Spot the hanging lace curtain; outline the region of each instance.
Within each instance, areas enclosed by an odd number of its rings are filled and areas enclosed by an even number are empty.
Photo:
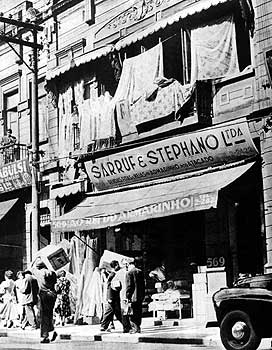
[[[91,141],[96,139],[96,131],[97,127],[96,124],[97,122],[96,117],[95,102],[98,97],[98,93],[96,77],[94,76],[91,81],[89,85],[89,99],[83,100],[82,107],[82,113],[80,121],[80,148],[83,150],[87,150],[87,147]]]
[[[74,102],[72,116],[71,121],[72,125],[71,125],[73,136],[73,148],[74,150],[79,149],[80,143],[80,122],[82,118],[83,111],[84,91],[84,80],[81,80],[74,83],[74,97],[75,101]]]
[[[72,144],[73,136],[71,124],[72,102],[73,95],[72,94],[72,87],[67,85],[59,95],[58,107],[59,111],[59,152],[60,164],[65,167],[69,154],[72,150]]]
[[[208,25],[193,29],[191,32],[191,54],[192,58],[191,79],[191,83],[197,80],[203,80],[219,78],[235,74],[239,72],[239,68],[237,55],[235,25],[232,16],[222,18],[216,22]]]
[[[94,127],[93,129],[95,138],[98,139],[108,138],[112,136],[115,136],[115,129],[114,118],[110,115],[109,110],[110,110],[111,102],[112,97],[110,96],[109,92],[106,91],[104,95],[100,95],[93,103],[92,107],[94,114],[95,118],[94,123]]]

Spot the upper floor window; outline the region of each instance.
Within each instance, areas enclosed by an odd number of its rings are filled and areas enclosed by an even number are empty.
[[[13,133],[13,135],[17,137],[18,138],[19,131],[18,124],[18,115],[17,108],[19,100],[19,97],[18,90],[14,90],[14,91],[8,93],[4,95],[4,130],[11,129]]]

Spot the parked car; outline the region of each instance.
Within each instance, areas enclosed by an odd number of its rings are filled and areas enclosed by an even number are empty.
[[[224,346],[228,350],[256,350],[259,346],[262,338],[268,338],[272,337],[272,328],[271,324],[272,312],[272,273],[268,274],[242,278],[232,288],[223,288],[213,294],[213,302],[220,331],[221,340]]]

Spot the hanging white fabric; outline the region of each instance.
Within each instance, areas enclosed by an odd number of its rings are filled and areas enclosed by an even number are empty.
[[[162,43],[161,43],[137,56],[130,58],[124,60],[122,71],[118,86],[112,101],[112,111],[118,103],[121,108],[117,108],[117,113],[118,125],[123,136],[132,132],[136,132],[136,127],[131,121],[129,110],[131,105],[141,98],[141,96],[154,88],[154,81],[163,76],[163,54]]]
[[[196,28],[191,31],[191,84],[197,80],[203,80],[219,78],[232,75],[239,72],[239,68],[237,54],[236,39],[235,24],[232,16],[229,16],[204,26]]]
[[[59,156],[61,165],[65,166],[67,157],[69,156],[69,152],[71,151],[71,147],[73,138],[71,121],[72,101],[73,96],[72,93],[72,86],[66,86],[60,94],[58,103],[59,115]]]

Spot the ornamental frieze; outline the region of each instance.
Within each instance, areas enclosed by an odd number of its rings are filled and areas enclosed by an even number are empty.
[[[143,19],[155,14],[157,12],[167,7],[177,4],[177,0],[142,0],[120,13],[112,19],[106,24],[96,32],[95,36],[96,40],[100,40],[109,36],[114,33],[119,31],[120,29],[128,27]]]

